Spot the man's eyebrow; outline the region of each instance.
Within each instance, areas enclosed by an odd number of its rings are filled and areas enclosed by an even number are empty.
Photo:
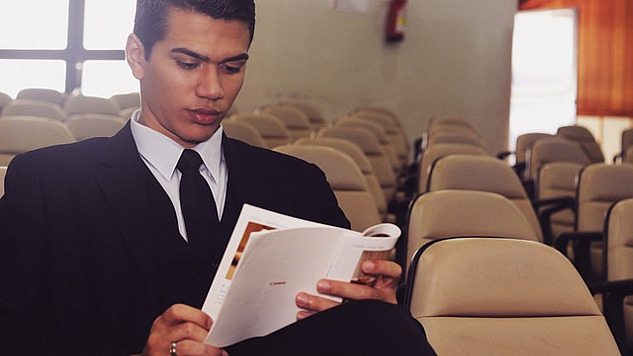
[[[204,62],[210,62],[210,58],[193,51],[186,48],[175,48],[170,51],[173,53],[181,53],[191,57],[195,58]]]
[[[181,53],[191,57],[195,58],[204,62],[210,62],[210,58],[208,57],[193,51],[186,48],[175,48],[170,52],[175,53]],[[221,63],[233,62],[234,61],[248,60],[250,56],[246,53],[241,53],[241,54],[227,58],[223,59]]]

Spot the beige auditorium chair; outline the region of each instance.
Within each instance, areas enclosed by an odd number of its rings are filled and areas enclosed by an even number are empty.
[[[370,162],[377,178],[383,191],[387,204],[391,203],[396,197],[397,183],[397,178],[393,171],[391,163],[389,159],[380,145],[377,138],[372,133],[367,130],[362,128],[337,126],[337,127],[326,128],[322,129],[317,133],[317,137],[332,137],[345,139],[359,146],[365,154]]]
[[[527,149],[526,160],[526,179],[525,183],[532,194],[533,200],[538,202],[555,199],[561,202],[575,197],[575,177],[581,168],[591,162],[579,144],[559,137],[545,137],[534,141]],[[545,212],[539,208],[539,215],[551,215],[550,222],[545,221],[542,225],[545,236],[550,236],[553,243],[561,233],[573,231],[574,221],[574,213],[570,208],[562,210]]]
[[[267,113],[275,116],[281,120],[290,132],[293,141],[294,141],[300,138],[308,137],[312,134],[313,130],[312,126],[309,121],[308,116],[302,111],[298,109],[290,107],[286,107],[275,105],[262,107],[259,112]]]
[[[67,96],[63,93],[56,90],[51,89],[39,88],[28,88],[22,90],[17,94],[16,99],[22,99],[44,101],[53,103],[58,105],[63,106]]]
[[[618,160],[621,162],[626,162],[626,155],[630,148],[633,147],[633,128],[625,130],[621,132],[621,149],[619,153],[612,159],[615,164]]]
[[[604,163],[605,159],[600,145],[588,129],[584,127],[576,125],[564,126],[557,129],[557,136],[561,137],[580,144],[592,163]]]
[[[592,239],[589,252],[589,261],[580,259],[579,252],[574,253],[574,258],[581,273],[591,280],[601,280],[605,279],[603,239],[605,222],[605,217],[609,208],[614,202],[625,199],[633,198],[633,165],[608,165],[604,163],[596,163],[587,166],[582,169],[577,180],[577,213],[574,233],[563,234],[559,239],[563,240],[559,247],[562,251],[567,245],[563,239],[569,238],[574,239],[583,238],[580,234]]]
[[[262,136],[256,128],[249,124],[245,122],[241,122],[233,119],[226,119],[222,121],[222,125],[223,129],[227,136],[235,139],[240,140],[251,145],[263,148],[268,148]]]
[[[605,230],[607,246],[606,265],[608,281],[618,281],[622,280],[633,279],[633,199],[625,199],[613,204],[609,210],[605,225]],[[623,301],[622,310],[624,322],[624,330],[626,347],[629,352],[633,352],[633,296],[626,296]]]
[[[62,121],[66,120],[67,114],[59,105],[51,102],[26,99],[16,99],[6,105],[2,111],[2,116],[33,116]]]
[[[7,167],[5,166],[0,166],[0,199],[4,194],[4,178],[6,173]]]
[[[63,108],[67,113],[69,119],[74,115],[87,113],[96,114],[113,117],[120,117],[120,108],[114,101],[106,98],[90,96],[77,95],[68,98],[64,104]]]
[[[341,208],[350,222],[353,230],[362,231],[371,226],[381,222],[378,210],[374,202],[366,181],[359,168],[349,156],[333,148],[327,147],[295,145],[275,147],[276,151],[296,157],[317,165],[324,172]]]
[[[75,114],[65,122],[75,138],[78,141],[93,137],[110,137],[117,133],[126,123],[121,118],[105,116],[97,114]]]
[[[540,218],[544,236],[548,244],[554,245],[561,234],[574,232],[575,226],[576,182],[579,172],[587,165],[583,163],[559,161],[547,163],[539,169],[535,187],[535,200]]]
[[[454,144],[444,143],[442,144],[437,144],[427,147],[422,156],[419,171],[417,190],[419,194],[426,192],[428,187],[427,186],[428,175],[432,165],[436,160],[442,157],[454,154],[488,155],[487,150],[479,146],[476,146],[464,144]]]
[[[411,148],[408,138],[404,129],[399,124],[398,120],[393,116],[381,111],[374,111],[366,109],[361,109],[348,114],[353,118],[357,118],[377,123],[382,126],[396,150],[401,165],[405,166],[409,163],[409,159]]]
[[[278,105],[296,108],[302,111],[306,114],[313,129],[317,130],[328,125],[321,110],[318,106],[313,103],[307,101],[299,100],[284,100],[278,103],[280,104]]]
[[[346,154],[351,157],[361,170],[367,182],[369,190],[372,196],[383,221],[384,222],[394,222],[396,217],[389,213],[387,203],[379,182],[368,159],[362,150],[355,144],[344,139],[329,137],[315,137],[313,138],[304,138],[296,141],[294,145],[310,145],[330,147],[338,150]]]
[[[624,156],[624,163],[627,163],[632,164],[633,162],[633,146],[632,146],[628,148]]]
[[[412,203],[408,214],[406,245],[406,264],[407,268],[415,252],[421,247],[435,240],[449,237],[472,236],[510,237],[514,238],[538,241],[538,236],[523,212],[510,200],[499,194],[481,191],[459,190],[441,190],[423,194],[417,197]]]
[[[464,127],[476,132],[476,131],[472,123],[467,119],[451,116],[443,116],[434,116],[429,119],[428,126],[430,129],[434,126],[449,126]]]
[[[140,97],[140,93],[128,93],[126,94],[116,94],[111,96],[110,99],[116,103],[120,109],[135,108],[140,108],[141,104]]]
[[[516,140],[515,155],[515,169],[522,180],[529,179],[526,174],[525,170],[527,163],[527,152],[531,147],[533,143],[540,139],[546,138],[550,138],[554,137],[554,135],[543,133],[527,133],[518,136]]]
[[[267,147],[271,149],[278,146],[289,144],[292,140],[292,135],[281,120],[275,116],[265,113],[261,113],[257,114],[253,113],[236,113],[238,114],[231,115],[229,119],[246,123],[254,127],[262,136]]]
[[[474,135],[467,131],[439,131],[429,136],[428,141],[428,146],[432,146],[436,144],[444,144],[448,143],[459,144],[464,144],[476,146],[483,148],[487,151],[487,146],[481,137]]]
[[[473,237],[441,240],[425,246],[409,274],[406,306],[414,317],[424,326],[428,341],[438,355],[530,356],[535,355],[620,355],[617,345],[606,321],[597,306],[585,283],[568,259],[549,246],[531,241],[513,239]]]
[[[71,132],[65,124],[61,122],[53,120],[35,117],[5,117],[0,120],[0,166],[7,166],[13,157],[17,154],[44,147],[59,144],[74,142],[75,139]]]
[[[379,143],[389,160],[394,171],[394,174],[398,175],[403,168],[400,161],[396,150],[385,130],[381,125],[371,121],[364,120],[357,118],[352,118],[346,117],[340,119],[335,122],[335,126],[361,128],[365,129],[371,133],[377,138]]]
[[[441,158],[434,163],[429,174],[429,192],[441,190],[469,190],[482,191],[500,194],[514,203],[525,216],[532,227],[539,241],[543,243],[543,234],[538,218],[530,200],[520,180],[510,166],[495,157],[482,155],[468,155],[456,154]]]

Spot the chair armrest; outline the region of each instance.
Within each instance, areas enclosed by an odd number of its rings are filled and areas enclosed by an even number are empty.
[[[552,246],[554,242],[553,235],[551,229],[551,216],[555,213],[563,210],[569,208],[573,211],[575,207],[575,199],[572,197],[557,197],[559,198],[542,199],[544,200],[534,201],[532,204],[539,218],[539,223],[542,229],[544,238],[544,243],[548,245]],[[538,208],[544,208],[544,210],[539,213]]]
[[[624,327],[623,300],[626,296],[633,295],[633,279],[620,280],[588,283],[588,288],[593,295],[599,294],[603,294],[603,313],[618,345],[621,350],[625,350],[626,337]]]
[[[590,279],[590,246],[592,241],[603,241],[604,235],[602,231],[598,232],[574,232],[561,234],[558,238],[555,244],[555,248],[566,256],[567,256],[567,249],[570,241],[574,241],[574,264],[581,275],[586,281]]]

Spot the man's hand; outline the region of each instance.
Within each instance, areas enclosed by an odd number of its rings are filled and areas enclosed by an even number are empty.
[[[363,262],[361,267],[363,272],[368,275],[376,277],[375,283],[371,286],[331,280],[323,279],[318,282],[317,287],[317,292],[351,300],[368,299],[376,299],[395,304],[397,303],[396,294],[398,283],[402,270],[400,266],[394,262],[385,260],[368,260]],[[297,314],[297,319],[302,319],[316,313],[341,304],[329,299],[304,293],[299,293],[296,298],[296,303],[298,307],[305,309]]]
[[[175,304],[169,308],[154,321],[149,336],[142,354],[143,356],[158,355],[169,355],[171,343],[176,343],[176,352],[178,356],[197,355],[213,356],[226,355],[224,351],[209,345],[203,343],[213,322],[209,316],[200,310],[183,304]]]

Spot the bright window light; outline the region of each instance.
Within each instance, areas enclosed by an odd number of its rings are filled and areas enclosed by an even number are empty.
[[[41,88],[52,89],[63,92],[65,88],[65,78],[66,66],[64,61],[58,60],[0,60],[0,91],[5,93],[14,98],[20,90],[28,88]]]
[[[5,49],[66,49],[67,41],[69,0],[26,0],[12,1],[4,0],[0,8],[0,48]]]
[[[132,75],[129,67],[126,61],[86,61],[83,66],[82,87],[82,94],[89,96],[109,97],[115,94],[121,94],[135,92],[139,92],[138,81]]]
[[[84,48],[89,49],[124,49],[127,37],[132,32],[135,9],[135,1],[129,0],[124,1],[100,0],[86,0],[85,5],[85,13]]]

